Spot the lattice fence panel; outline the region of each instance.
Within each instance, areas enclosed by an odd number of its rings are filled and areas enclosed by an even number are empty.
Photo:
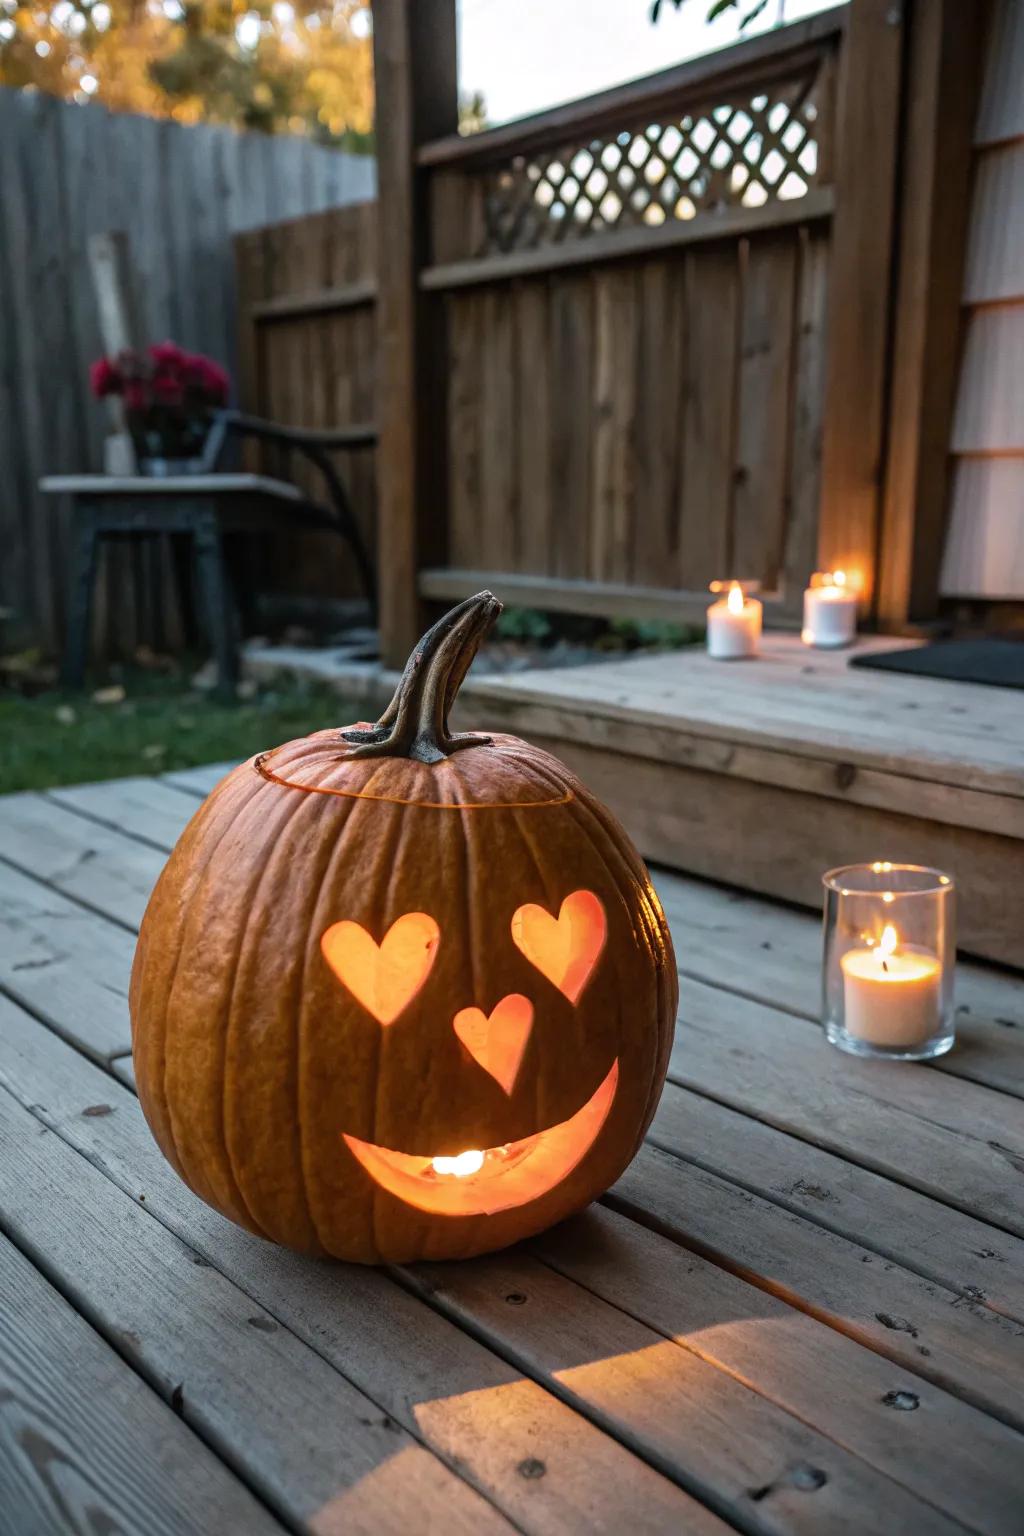
[[[819,72],[816,66],[810,73],[655,122],[618,130],[515,158],[485,173],[485,240],[477,256],[522,250],[639,225],[653,226],[727,208],[759,206],[772,201],[801,198],[819,180]]]

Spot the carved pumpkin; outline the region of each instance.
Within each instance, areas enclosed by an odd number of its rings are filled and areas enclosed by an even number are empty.
[[[664,1080],[677,999],[677,978],[669,932],[645,868],[616,821],[556,759],[512,736],[451,735],[446,722],[457,689],[500,605],[486,592],[461,604],[422,638],[379,724],[316,733],[245,762],[226,777],[192,819],[159,879],[143,922],[130,986],[134,1058],[140,1099],[155,1138],[180,1175],[204,1200],[250,1231],[302,1250],[366,1262],[467,1257],[525,1237],[581,1208],[614,1181],[636,1153]]]

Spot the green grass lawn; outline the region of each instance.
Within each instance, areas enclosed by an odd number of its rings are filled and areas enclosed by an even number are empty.
[[[130,775],[151,774],[243,757],[317,729],[345,723],[345,704],[328,689],[276,683],[251,699],[228,705],[190,688],[184,676],[132,671],[122,678],[126,698],[117,702],[97,702],[91,694],[44,693],[31,698],[0,690],[0,792],[47,788]]]

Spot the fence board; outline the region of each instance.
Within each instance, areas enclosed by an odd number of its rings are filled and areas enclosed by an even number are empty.
[[[694,590],[733,572],[787,591],[790,609],[799,602],[815,538],[820,454],[822,357],[828,237],[797,226],[687,252],[655,253],[640,262],[537,274],[465,288],[448,296],[450,568],[523,573],[570,581]]]
[[[640,312],[638,324],[636,451],[639,462],[646,466],[648,496],[638,496],[633,518],[632,579],[642,586],[661,587],[674,583],[679,560],[679,503],[683,456],[679,422],[686,358],[685,265],[651,261],[640,268]]]
[[[680,513],[680,574],[689,588],[705,587],[710,580],[736,573],[730,569],[733,442],[736,393],[736,355],[740,280],[737,249],[722,248],[687,256],[686,298],[688,347],[684,386],[683,461]]]
[[[792,391],[792,435],[787,490],[788,521],[785,544],[783,584],[788,606],[798,613],[802,605],[801,595],[816,564],[818,514],[820,490],[822,421],[821,404],[824,388],[828,277],[828,241],[821,236],[804,230],[800,244],[794,347],[794,375]]]
[[[485,537],[486,559],[498,569],[516,569],[518,500],[514,478],[515,425],[518,361],[514,353],[513,313],[509,290],[484,290],[482,323],[484,343],[482,361],[481,499],[478,511]]]
[[[450,427],[449,494],[449,557],[455,565],[472,564],[477,551],[478,524],[477,513],[480,474],[478,365],[482,350],[480,332],[483,299],[475,292],[455,297],[449,304],[449,387],[448,416]],[[538,558],[544,559],[543,547]]]
[[[737,573],[754,572],[772,589],[776,586],[786,527],[785,485],[789,439],[791,363],[794,286],[797,246],[791,237],[751,243],[745,262],[738,371],[737,430],[732,563]]]
[[[588,574],[594,580],[623,580],[629,576],[630,526],[636,514],[635,416],[637,384],[636,349],[637,271],[629,266],[599,270],[594,275],[595,359],[593,413],[594,449],[593,500],[590,515],[593,534]]]
[[[122,228],[129,236],[146,340],[171,338],[236,369],[235,283],[230,236],[274,216],[322,208],[328,198],[346,202],[373,191],[373,162],[297,140],[272,141],[220,127],[183,125],[58,101],[43,94],[0,89],[0,142],[3,146],[0,209],[0,452],[4,466],[0,490],[0,605],[16,610],[14,636],[56,650],[62,639],[68,510],[36,491],[42,474],[102,469],[106,414],[88,396],[86,370],[101,348],[86,253],[89,235]],[[140,641],[162,645],[181,639],[164,557],[157,546],[149,553],[112,550],[102,563],[95,635],[106,647],[129,653]]]
[[[551,395],[559,390],[556,380],[553,387],[548,365],[549,345],[549,309],[547,289],[541,284],[522,284],[514,286],[514,328],[522,361],[517,429],[518,478],[520,497],[519,569],[529,572],[544,570],[552,535],[552,504],[549,462]],[[450,431],[454,440],[458,430],[458,423],[450,417]]]
[[[557,511],[546,572],[573,578],[584,575],[588,564],[589,534],[587,511],[590,500],[593,448],[589,414],[584,408],[584,389],[591,376],[593,353],[593,292],[588,276],[557,275],[551,279],[551,375],[553,386],[551,441],[552,500]]]
[[[247,411],[288,425],[327,428],[370,423],[375,417],[376,336],[373,282],[376,270],[376,203],[359,202],[273,223],[235,236],[235,257],[238,276],[241,401]],[[264,588],[276,594],[298,595],[316,605],[363,596],[348,551],[334,534],[309,532],[297,537],[273,536],[261,567]],[[337,469],[347,487],[369,548],[374,548],[376,491],[373,456],[364,450],[332,454]],[[319,473],[296,457],[292,466],[297,480],[316,499],[323,499],[324,489]],[[332,184],[313,177],[311,196],[326,196]],[[277,159],[273,174],[281,173],[285,162]]]

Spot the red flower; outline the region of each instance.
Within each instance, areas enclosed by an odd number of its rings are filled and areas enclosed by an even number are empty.
[[[117,368],[105,357],[101,357],[90,366],[90,387],[95,397],[100,398],[120,392],[123,384],[122,376]]]
[[[149,346],[143,354],[127,349],[113,359],[101,358],[90,367],[90,385],[95,396],[122,394],[127,411],[138,413],[147,412],[156,407],[179,414],[183,420],[202,420],[210,407],[226,404],[230,390],[230,379],[224,369],[203,354],[188,354],[174,342],[167,341]]]
[[[138,379],[131,379],[126,382],[123,389],[123,397],[126,410],[131,411],[143,411],[147,405],[147,393],[145,383]]]
[[[180,378],[171,373],[157,373],[152,380],[152,388],[155,399],[161,404],[170,405],[180,405],[184,394]]]
[[[217,364],[199,353],[185,357],[185,378],[187,386],[204,396],[208,403],[218,405],[226,403],[229,391],[230,383],[227,373]]]
[[[206,360],[205,365],[205,388],[212,402],[222,405],[226,403],[228,397],[230,385],[229,378],[226,371],[213,362]]]
[[[153,344],[148,348],[149,355],[157,369],[169,368],[178,369],[186,363],[186,355],[178,345],[169,340],[159,344]]]

